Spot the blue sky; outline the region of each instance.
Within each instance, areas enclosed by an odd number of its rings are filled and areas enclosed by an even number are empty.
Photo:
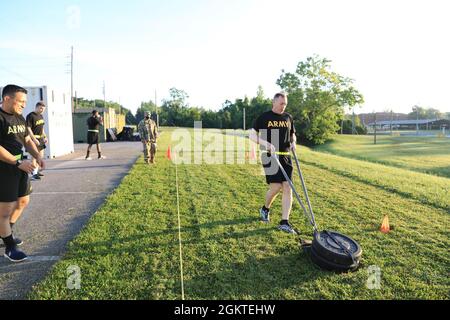
[[[105,80],[107,99],[121,102],[127,108],[135,110],[142,101],[153,100],[157,90],[159,101],[166,97],[171,86],[184,90],[190,95],[189,104],[217,110],[225,100],[255,95],[258,86],[262,85],[267,96],[271,96],[279,89],[275,83],[282,70],[293,71],[298,63],[315,53],[332,60],[332,69],[355,80],[356,87],[365,95],[366,103],[355,112],[383,111],[390,109],[399,112],[408,112],[415,103],[449,112],[450,103],[447,99],[450,49],[447,41],[450,24],[447,18],[448,6],[444,0],[416,1],[392,1],[320,0],[312,1],[290,0],[240,0],[98,1],[47,1],[20,0],[0,3],[1,20],[4,27],[0,30],[0,84],[17,83],[23,85],[45,85],[70,90],[67,63],[71,45],[75,47],[75,88],[80,96],[88,98],[101,98],[103,82]]]

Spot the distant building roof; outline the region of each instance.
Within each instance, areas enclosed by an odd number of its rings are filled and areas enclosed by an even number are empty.
[[[430,124],[440,121],[441,120],[435,119],[429,119],[425,120],[404,120],[384,121],[377,121],[376,123],[377,126],[394,125],[417,125],[417,124],[421,125]],[[372,126],[376,124],[374,122],[371,123],[369,123],[368,126]]]
[[[110,107],[106,109],[104,108],[79,108],[75,109],[73,113],[78,114],[92,113],[95,110],[99,112],[100,113],[104,113],[107,109],[110,113],[112,109],[114,112],[115,110],[115,109]]]

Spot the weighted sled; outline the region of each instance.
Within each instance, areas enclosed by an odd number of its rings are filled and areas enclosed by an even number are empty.
[[[362,250],[359,244],[351,238],[347,236],[334,231],[323,231],[321,232],[315,232],[312,244],[316,253],[317,253],[326,260],[339,265],[348,266],[360,261],[362,254]]]
[[[315,251],[314,247],[311,247],[310,254],[311,259],[313,263],[314,263],[321,268],[329,271],[340,272],[350,272],[355,271],[357,270],[359,266],[359,262],[357,263],[352,264],[348,265],[343,265],[337,264],[331,261],[330,261],[323,257]]]
[[[282,166],[277,156],[273,154],[274,159],[276,160],[279,167],[290,186],[299,203],[305,214],[309,219],[314,231],[314,238],[311,246],[302,245],[302,239],[300,245],[305,251],[310,252],[312,262],[327,270],[342,272],[355,271],[359,267],[362,254],[362,250],[359,244],[351,238],[345,235],[332,231],[326,231],[319,232],[310,200],[308,194],[306,186],[300,167],[298,159],[295,152],[292,152],[295,160],[304,193],[307,201],[309,212],[303,203],[291,180]]]

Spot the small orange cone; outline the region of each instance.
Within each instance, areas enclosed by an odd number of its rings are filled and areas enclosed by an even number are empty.
[[[249,158],[252,160],[256,160],[256,154],[255,147],[256,146],[252,145],[251,157]]]
[[[380,231],[381,231],[381,232],[386,234],[390,232],[389,217],[386,215],[383,220]]]
[[[171,151],[171,146],[169,145],[167,152],[167,158],[170,160],[172,160]]]

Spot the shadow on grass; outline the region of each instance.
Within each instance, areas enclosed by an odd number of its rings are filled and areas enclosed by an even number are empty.
[[[206,257],[207,252],[201,253],[201,249],[190,251],[184,246],[185,278],[184,287],[187,294],[186,298],[194,300],[205,299],[233,300],[238,299],[260,299],[265,300],[292,299],[292,294],[298,299],[311,298],[311,295],[302,296],[302,292],[308,292],[314,288],[317,279],[328,278],[332,273],[321,270],[312,263],[307,253],[298,249],[293,251],[291,247],[285,253],[281,252],[262,254],[264,258],[258,258],[250,251],[246,253],[245,261],[236,263],[231,251],[227,260],[223,261],[223,251],[226,251],[226,243],[221,244],[221,241],[229,237],[236,239],[257,236],[266,236],[271,230],[263,229],[228,234],[218,234],[200,239],[191,240],[182,244],[190,243],[196,245],[202,242],[210,244],[215,242],[224,249],[217,257],[213,255],[209,257],[210,263]],[[165,264],[167,268],[163,274],[179,277],[178,244],[175,238],[162,245],[152,246],[144,240],[152,234],[137,237],[118,238],[111,241],[94,243],[84,248],[77,245],[77,251],[85,253],[82,258],[87,262],[103,255],[111,255],[119,257],[130,253],[134,255],[137,263],[123,265],[118,261],[117,269],[124,268],[128,269],[126,277],[133,281],[134,268],[148,268],[140,264],[139,255],[145,254],[149,256],[150,260],[169,259],[173,261]],[[167,296],[177,296],[181,290],[180,280],[171,279],[172,284],[165,288]],[[158,271],[149,268],[147,278],[153,286],[163,280],[158,277]],[[152,292],[145,288],[135,290],[134,297],[138,299],[151,297]],[[195,262],[196,256],[192,256],[192,252],[196,252],[204,256],[206,264],[199,265]],[[94,272],[97,277],[102,275],[97,268]],[[290,298],[286,296],[286,290],[291,291]],[[66,258],[79,259],[78,255],[71,258],[69,254]],[[94,246],[100,246],[92,250]],[[217,261],[219,256],[221,261]]]
[[[330,277],[330,273],[322,271],[313,265],[307,254],[289,243],[288,248],[273,248],[266,250],[265,244],[271,237],[275,227],[261,224],[256,217],[245,217],[240,219],[212,221],[182,228],[185,266],[185,289],[188,299],[283,299],[322,298],[318,293],[311,293],[318,279]],[[146,286],[137,286],[129,297],[136,299],[159,299],[154,294],[154,290],[170,298],[177,297],[181,291],[179,279],[178,228],[171,228],[152,231],[146,226],[138,226],[125,237],[118,234],[125,230],[112,228],[103,241],[89,242],[75,241],[64,258],[64,264],[82,265],[85,279],[91,279],[93,287],[98,279],[110,283],[123,272],[120,278],[123,283],[135,281],[145,273]],[[117,283],[110,288],[107,294],[101,297],[113,299],[124,296]],[[230,239],[235,240],[240,244],[247,240],[247,244],[238,247],[239,255],[234,255],[231,251],[227,253]],[[259,242],[249,250],[243,252],[248,244],[255,240]],[[108,269],[103,263],[109,265],[108,261],[113,261],[114,269]],[[199,237],[198,229],[207,231],[204,235]],[[64,273],[59,281],[64,285],[66,280]],[[82,289],[89,293],[90,287],[86,284]],[[206,263],[197,264],[197,257]],[[297,238],[293,237],[288,240],[296,243]]]
[[[155,253],[161,252],[171,246],[178,246],[178,228],[172,228],[154,232],[149,232],[143,229],[127,237],[122,237],[112,234],[110,239],[103,241],[91,242],[87,244],[81,243],[76,243],[74,247],[78,251],[87,253],[91,252],[97,255],[106,255],[110,254],[119,255],[125,252],[133,252],[143,250],[143,252],[149,252],[149,250]],[[209,222],[202,224],[181,228],[182,240],[182,245],[197,244],[205,242],[215,241],[219,242],[223,240],[232,238],[237,239],[241,239],[251,237],[257,235],[264,235],[272,230],[266,229],[257,229],[241,232],[223,232],[204,237],[195,237],[199,229],[213,229],[218,227],[247,224],[259,221],[254,218],[243,218],[241,219]],[[160,237],[165,237],[163,241],[156,246],[149,249],[148,245],[157,238],[160,242]],[[76,258],[71,256],[69,251],[67,258]]]
[[[75,171],[82,170],[89,170],[108,169],[118,168],[122,169],[124,167],[124,165],[98,165],[96,166],[89,166],[77,167],[57,168],[48,169],[44,170],[47,172],[66,171],[77,170]],[[127,166],[125,166],[125,167],[129,167]]]
[[[450,178],[450,166],[443,166],[445,167],[441,167],[431,168],[423,171],[426,173],[432,174],[438,176],[444,177],[446,178]]]
[[[408,192],[403,191],[394,187],[387,186],[363,177],[360,177],[352,173],[337,169],[328,167],[324,165],[317,163],[303,160],[304,163],[317,168],[328,171],[335,174],[351,179],[357,182],[371,186],[380,190],[389,192],[418,203],[431,206],[435,208],[444,210],[448,210],[449,208],[446,204],[442,204],[437,203],[432,200],[417,196]]]
[[[287,299],[286,294],[286,289],[295,292],[296,299],[305,299],[310,297],[302,296],[301,292],[308,292],[311,288],[315,286],[314,282],[320,278],[329,277],[330,273],[319,269],[311,262],[309,256],[304,252],[299,250],[298,253],[290,253],[259,259],[251,255],[243,262],[222,264],[220,271],[212,272],[199,272],[193,277],[184,282],[185,290],[188,294],[187,299],[220,299],[231,300],[240,299],[274,300]]]

